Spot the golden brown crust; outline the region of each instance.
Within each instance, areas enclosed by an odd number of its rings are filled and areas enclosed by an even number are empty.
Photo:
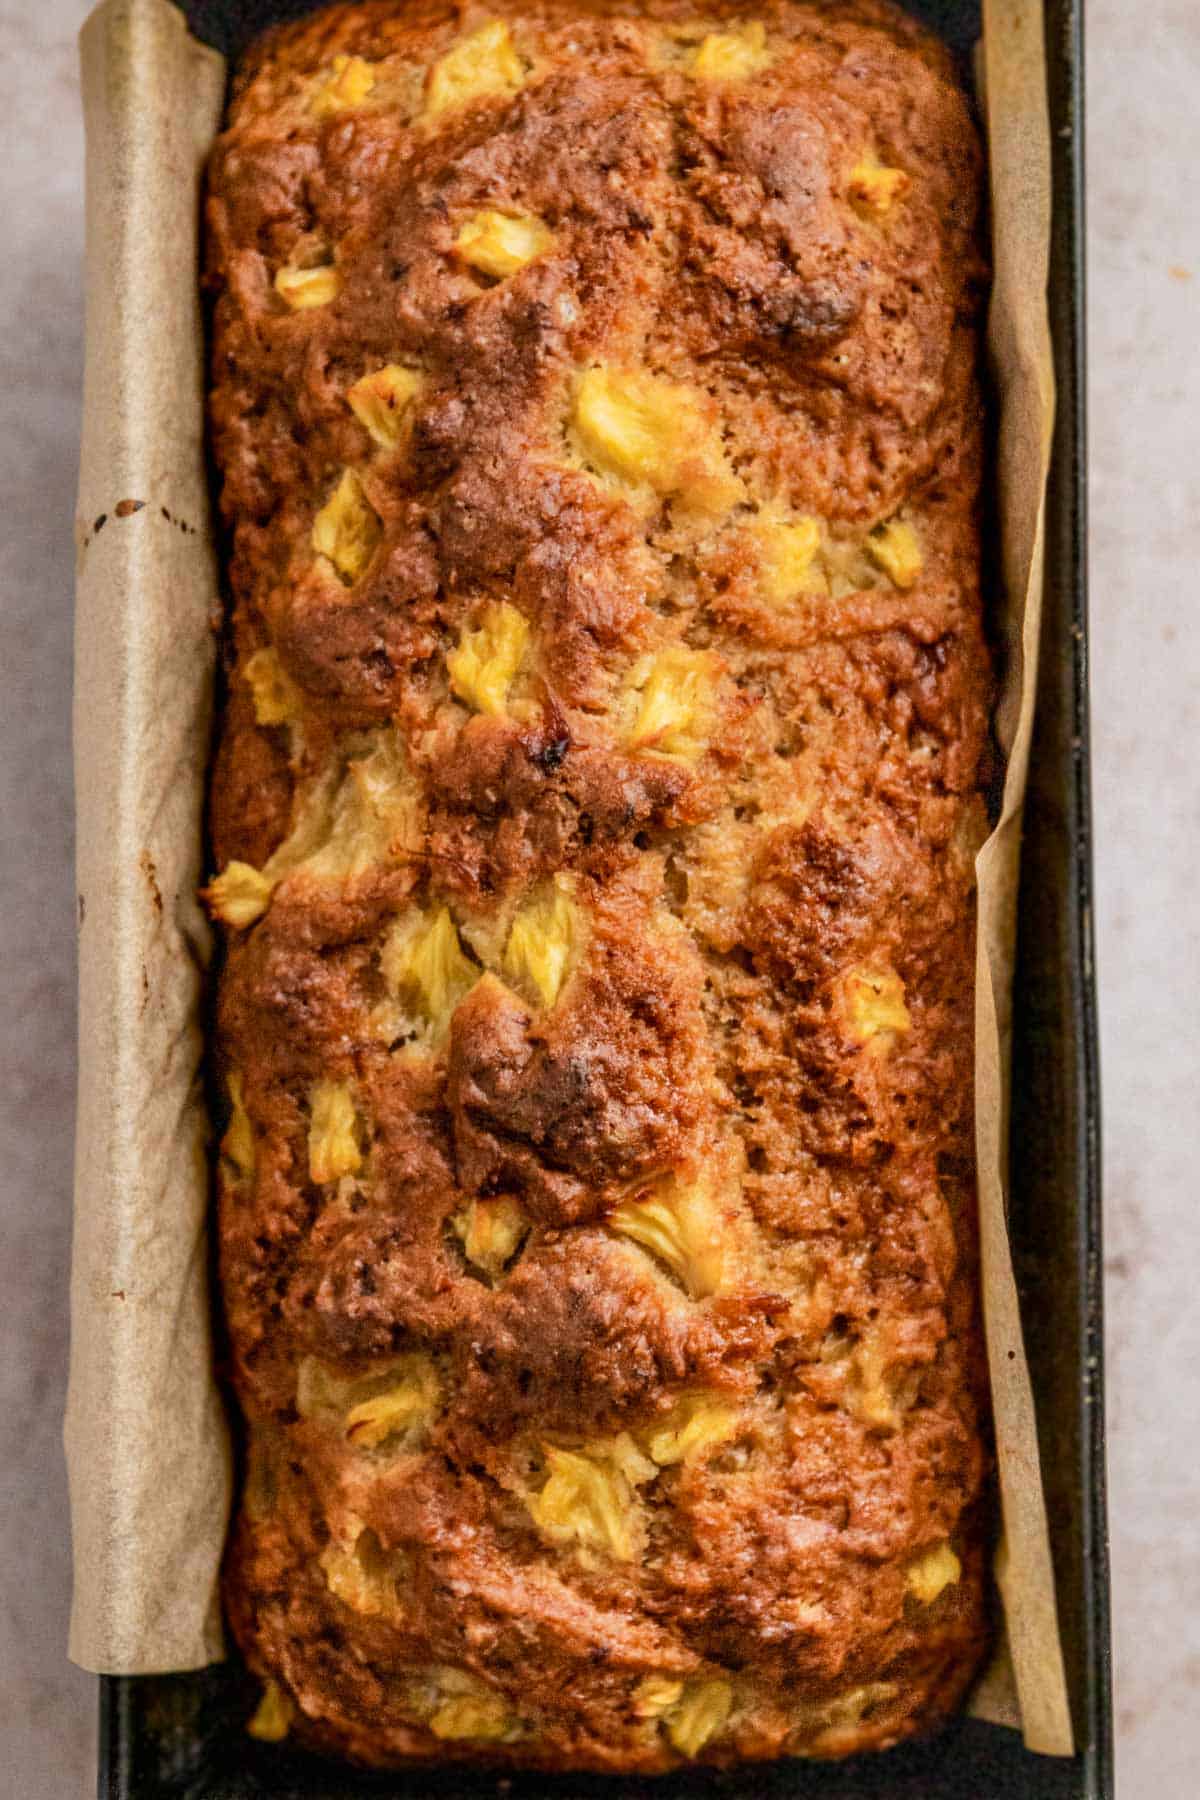
[[[984,1643],[981,1401],[971,1167],[972,852],[979,830],[989,682],[979,599],[978,144],[946,55],[883,0],[692,9],[675,0],[464,8],[367,0],[271,33],[245,63],[211,164],[207,208],[215,315],[212,429],[230,545],[229,694],[212,792],[213,908],[231,927],[219,998],[219,1058],[231,1105],[220,1165],[221,1276],[250,1464],[225,1585],[233,1627],[254,1669],[279,1686],[260,1723],[374,1764],[430,1757],[631,1771],[786,1754],[841,1755],[925,1730],[958,1702]]]

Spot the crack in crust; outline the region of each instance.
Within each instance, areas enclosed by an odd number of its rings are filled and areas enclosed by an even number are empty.
[[[971,1147],[973,856],[981,835],[990,681],[979,597],[978,144],[947,57],[885,0],[690,9],[680,0],[505,0],[488,11],[366,0],[269,33],[242,67],[208,177],[209,275],[215,298],[211,424],[229,543],[228,692],[212,789],[213,910],[228,926],[216,1049],[230,1104],[219,1169],[220,1263],[234,1374],[248,1426],[247,1481],[227,1563],[231,1624],[267,1690],[256,1735],[295,1735],[373,1765],[431,1757],[629,1772],[788,1754],[841,1756],[927,1730],[957,1704],[984,1647],[985,1390],[977,1323]]]

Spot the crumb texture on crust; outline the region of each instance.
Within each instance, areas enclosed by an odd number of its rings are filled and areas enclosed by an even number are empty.
[[[981,838],[990,681],[979,594],[979,146],[946,55],[884,0],[693,7],[680,0],[545,0],[477,7],[367,0],[271,33],[242,66],[207,181],[209,278],[215,298],[211,425],[229,548],[228,686],[212,792],[210,908],[227,926],[216,1045],[227,1101],[219,1169],[220,1262],[233,1372],[248,1425],[248,1477],[227,1565],[229,1615],[267,1696],[253,1726],[386,1766],[421,1757],[629,1772],[886,1746],[938,1721],[959,1699],[983,1648],[984,1387],[976,1319],[971,1112],[974,852]]]

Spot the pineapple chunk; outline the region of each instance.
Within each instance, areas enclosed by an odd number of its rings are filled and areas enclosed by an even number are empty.
[[[344,1407],[357,1388],[356,1378],[340,1376],[314,1357],[307,1356],[300,1359],[297,1368],[296,1393],[296,1409],[302,1419],[315,1419],[319,1414]]]
[[[821,542],[820,522],[814,517],[802,516],[793,520],[766,518],[760,520],[754,530],[759,548],[763,590],[772,603],[782,604],[803,593],[828,594],[828,579],[819,561]]]
[[[242,667],[241,674],[251,691],[256,721],[260,726],[274,726],[295,721],[301,715],[301,700],[298,690],[283,669],[276,651],[270,647],[257,650],[248,657]]]
[[[345,1436],[347,1416],[358,1404],[403,1387],[428,1397],[428,1418],[436,1401],[438,1389],[436,1369],[431,1357],[425,1352],[409,1352],[384,1368],[367,1375],[343,1375],[313,1357],[302,1357],[297,1369],[296,1408],[302,1419],[310,1420],[325,1419]],[[414,1416],[414,1428],[428,1420]]]
[[[351,1089],[346,1083],[322,1080],[313,1085],[310,1095],[310,1121],[308,1139],[309,1174],[314,1183],[323,1184],[360,1172],[363,1159],[356,1135],[357,1114]]]
[[[689,1759],[695,1757],[708,1741],[724,1729],[733,1708],[733,1689],[729,1681],[719,1677],[689,1680],[685,1684],[682,1696],[663,1716],[669,1738],[674,1748]]]
[[[399,739],[393,731],[380,732],[367,750],[348,761],[343,772],[335,770],[313,790],[301,810],[291,833],[267,864],[264,873],[277,880],[297,869],[321,880],[346,880],[394,857],[401,841],[416,834],[414,792],[405,770]]]
[[[595,1457],[611,1462],[632,1486],[636,1487],[654,1480],[658,1472],[657,1468],[639,1449],[632,1436],[627,1432],[622,1432],[609,1439],[595,1440],[585,1446],[585,1451]]]
[[[710,1195],[703,1189],[673,1186],[646,1199],[624,1201],[606,1219],[607,1228],[629,1238],[667,1266],[693,1299],[715,1294],[721,1283],[724,1257],[719,1216]]]
[[[451,1225],[462,1244],[464,1254],[470,1262],[482,1269],[491,1280],[497,1280],[516,1253],[527,1231],[527,1224],[519,1203],[509,1195],[490,1199],[473,1199],[465,1211],[452,1216]]]
[[[320,881],[346,881],[393,857],[398,839],[415,834],[415,802],[411,783],[407,780],[398,738],[393,731],[381,731],[342,767],[332,764],[299,803],[290,833],[259,872],[245,863],[233,862],[200,895],[216,917],[243,928],[265,913],[276,883],[298,872]]]
[[[636,1717],[643,1719],[659,1719],[683,1697],[684,1683],[682,1679],[653,1674],[642,1680],[635,1691],[633,1699],[633,1710]]]
[[[831,1333],[826,1334],[820,1353],[821,1362],[842,1366],[841,1402],[848,1412],[867,1426],[892,1432],[900,1429],[901,1421],[897,1390],[904,1378],[901,1371],[893,1373],[894,1359],[889,1350],[889,1335],[880,1323],[864,1325],[857,1337]]]
[[[331,561],[344,584],[352,585],[363,575],[377,547],[381,536],[381,521],[366,496],[359,477],[348,467],[343,472],[336,489],[314,518],[311,539],[314,550]]]
[[[715,713],[715,689],[721,662],[712,652],[696,651],[680,645],[641,660],[630,674],[629,693],[636,697],[636,713],[625,741],[632,750],[650,750],[691,763],[703,756]]]
[[[852,970],[843,980],[843,990],[853,1038],[875,1054],[886,1054],[897,1034],[909,1031],[912,1019],[905,1003],[905,988],[900,978],[892,969],[861,966]]]
[[[200,894],[212,915],[223,923],[238,929],[246,929],[264,914],[269,904],[274,884],[268,876],[242,861],[231,860],[223,871]]]
[[[302,268],[289,264],[279,268],[273,281],[277,292],[291,310],[299,311],[326,305],[335,299],[340,289],[340,277],[336,268],[331,264],[308,268]]]
[[[904,170],[882,164],[872,151],[865,151],[850,173],[849,188],[851,200],[860,210],[881,218],[889,212],[894,202],[904,197],[911,187],[911,179]]]
[[[753,20],[734,32],[709,34],[701,42],[693,64],[693,72],[698,79],[714,82],[742,81],[761,71],[773,60],[766,46],[765,28],[761,22]]]
[[[909,1590],[922,1605],[932,1604],[947,1587],[958,1582],[962,1573],[962,1566],[958,1556],[946,1541],[927,1551],[912,1562],[906,1571],[906,1583]]]
[[[356,1449],[378,1449],[393,1437],[415,1433],[430,1426],[438,1401],[439,1389],[436,1371],[428,1357],[418,1354],[409,1359],[391,1385],[352,1406],[345,1414],[344,1436]]]
[[[362,377],[348,390],[347,400],[354,414],[376,444],[385,449],[394,449],[403,439],[412,405],[421,386],[421,377],[414,371],[398,364],[389,364]]]
[[[330,1592],[352,1610],[366,1616],[376,1616],[396,1612],[398,1608],[396,1585],[397,1559],[385,1552],[375,1532],[362,1526],[359,1520],[350,1517],[347,1521],[344,1541],[331,1541],[319,1558],[319,1564]]]
[[[265,1684],[258,1707],[246,1727],[247,1734],[259,1741],[269,1743],[279,1743],[287,1737],[294,1714],[294,1705],[290,1698],[279,1685],[269,1679]]]
[[[852,1353],[851,1364],[852,1373],[845,1392],[846,1404],[851,1413],[867,1426],[895,1432],[901,1425],[892,1385],[888,1378],[889,1359],[879,1327],[866,1327]]]
[[[838,1756],[853,1750],[864,1720],[869,1712],[895,1699],[899,1691],[896,1683],[874,1683],[855,1687],[834,1698],[801,1706],[798,1712],[798,1730],[808,1736],[799,1754],[822,1756]]]
[[[741,482],[727,469],[719,434],[706,415],[696,389],[641,372],[595,367],[586,371],[577,383],[573,404],[573,425],[584,455],[600,472],[635,486],[648,486],[661,496],[675,495],[702,512],[719,512],[736,503],[743,493]]]
[[[506,23],[493,19],[462,39],[432,66],[428,77],[425,106],[426,117],[433,118],[482,98],[504,95],[516,91],[524,83],[524,70]]]
[[[381,972],[390,990],[415,1007],[426,1022],[439,1030],[446,1028],[454,1009],[479,976],[479,969],[463,952],[458,932],[447,908],[443,906],[431,919],[402,920],[391,931],[381,954]]]
[[[892,520],[876,528],[866,539],[866,548],[869,554],[896,587],[906,590],[914,586],[922,573],[923,560],[919,541],[911,525],[898,520]]]
[[[738,1428],[738,1414],[731,1405],[705,1395],[694,1395],[682,1399],[642,1435],[648,1454],[657,1465],[664,1467],[702,1459],[718,1445],[728,1440]]]
[[[503,1696],[487,1686],[476,1675],[450,1665],[432,1665],[409,1689],[409,1704],[439,1738],[511,1739],[519,1734],[520,1722]]]
[[[256,1147],[252,1124],[244,1105],[244,1087],[242,1075],[236,1071],[230,1073],[227,1084],[231,1110],[227,1127],[220,1144],[221,1153],[233,1166],[240,1180],[252,1180],[256,1166]]]
[[[601,467],[629,482],[647,482],[668,492],[674,480],[673,434],[674,412],[666,386],[648,377],[595,368],[588,370],[579,381],[574,404],[574,423],[588,454]]]
[[[366,99],[375,85],[375,74],[370,64],[360,57],[341,54],[334,57],[331,67],[313,97],[312,110],[317,117],[325,117],[360,106]]]
[[[576,910],[561,877],[547,893],[523,906],[513,920],[503,958],[505,973],[522,988],[535,993],[544,1008],[554,1007],[567,974],[577,936]]]
[[[514,216],[490,209],[475,212],[458,231],[454,246],[458,257],[472,268],[498,281],[504,280],[550,249],[554,242],[553,235],[539,218],[524,215]]]
[[[501,1695],[481,1691],[475,1694],[452,1695],[444,1699],[430,1718],[429,1729],[441,1740],[473,1739],[478,1740],[501,1740],[512,1734],[515,1721]]]
[[[543,1446],[550,1474],[540,1491],[527,1497],[527,1505],[539,1531],[554,1544],[579,1550],[587,1559],[598,1554],[629,1562],[635,1554],[635,1485],[653,1478],[654,1465],[641,1457],[631,1439],[623,1433],[609,1444],[597,1443],[580,1450]]]
[[[507,602],[491,602],[485,609],[481,623],[475,631],[464,631],[457,647],[447,655],[446,662],[452,690],[456,696],[477,711],[494,716],[504,713],[509,688],[525,655],[529,640],[529,625],[523,614]]]

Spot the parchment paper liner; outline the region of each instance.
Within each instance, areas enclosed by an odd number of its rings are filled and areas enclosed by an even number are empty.
[[[200,1005],[210,937],[197,907],[217,585],[203,448],[203,352],[196,223],[201,162],[218,126],[226,82],[222,58],[196,44],[167,0],[104,0],[80,38],[87,139],[87,366],[79,508],[75,720],[80,938],[80,1063],[71,1369],[66,1431],[76,1561],[70,1656],[86,1668],[118,1674],[199,1668],[224,1654],[216,1583],[232,1486],[227,1431],[212,1372],[206,1232],[207,1197]],[[1001,821],[979,855],[976,1073],[982,1269],[1005,1533],[998,1569],[1007,1632],[971,1703],[980,1715],[1022,1727],[1030,1749],[1068,1755],[1072,1747],[1030,1382],[1023,1348],[1005,1219],[1008,1056],[1020,814],[1029,752],[1040,613],[1043,504],[1054,406],[1046,305],[1050,186],[1041,0],[986,0],[982,69],[990,135],[995,271],[989,340],[1001,401],[998,468],[1008,662],[997,727],[1008,759]]]

